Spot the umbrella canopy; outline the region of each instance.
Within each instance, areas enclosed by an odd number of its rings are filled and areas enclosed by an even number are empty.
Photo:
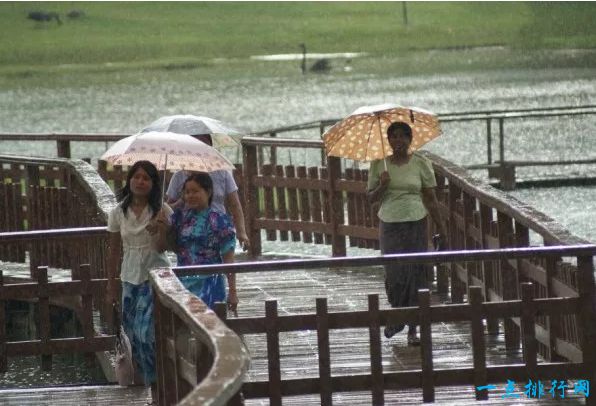
[[[140,131],[143,132],[157,131],[166,132],[170,132],[180,134],[194,135],[209,134],[212,138],[214,147],[223,147],[238,146],[241,135],[241,131],[225,124],[218,120],[203,116],[187,115],[172,115],[161,117]]]
[[[351,114],[333,126],[323,135],[323,139],[327,155],[341,157],[361,161],[369,161],[386,158],[394,153],[389,144],[386,132],[390,124],[394,122],[406,122],[412,129],[412,140],[409,153],[413,152],[441,134],[441,130],[437,116],[431,112],[415,107],[405,107],[393,104],[380,104],[382,105],[366,106],[360,107]]]
[[[158,132],[153,131],[133,135],[120,140],[110,147],[100,158],[115,165],[124,165],[129,166],[140,160],[147,160],[155,164],[158,170],[185,170],[205,172],[212,172],[218,170],[234,170],[233,164],[214,148],[188,135],[178,134],[167,132]]]

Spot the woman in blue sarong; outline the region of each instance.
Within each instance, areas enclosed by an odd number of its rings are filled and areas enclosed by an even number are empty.
[[[177,253],[177,266],[204,265],[226,263],[233,263],[236,237],[234,228],[228,215],[210,207],[213,194],[213,184],[209,175],[205,173],[193,173],[184,181],[183,190],[184,207],[177,207],[171,216],[169,229],[166,236],[168,246]],[[229,309],[236,312],[238,300],[236,292],[236,285],[235,274],[227,274],[228,295],[226,295],[226,278],[222,273],[206,275],[194,275],[179,278],[185,287],[213,309],[215,303],[227,301]]]
[[[115,283],[117,275],[121,278],[122,286],[121,304],[122,316],[122,325],[131,343],[133,360],[136,370],[146,385],[151,385],[152,395],[155,395],[155,339],[153,321],[153,298],[151,286],[148,280],[149,271],[155,268],[172,266],[165,253],[165,244],[160,243],[157,231],[159,218],[168,218],[173,210],[166,204],[162,204],[160,180],[157,168],[150,161],[138,161],[129,169],[125,186],[115,195],[119,204],[111,210],[108,217],[109,247],[107,262],[108,283],[106,299],[111,304],[118,301],[119,286]],[[121,262],[120,248],[123,252]]]

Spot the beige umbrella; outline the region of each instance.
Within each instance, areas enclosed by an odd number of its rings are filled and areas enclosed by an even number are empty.
[[[120,140],[110,147],[100,158],[115,165],[125,165],[129,166],[140,160],[147,160],[153,163],[160,170],[185,170],[205,172],[212,172],[218,170],[234,170],[233,164],[214,148],[188,135],[154,131],[132,135]]]
[[[431,112],[415,107],[407,107],[391,104],[380,104],[382,105],[366,106],[360,107],[351,114],[333,126],[323,135],[323,139],[327,155],[341,157],[361,161],[369,161],[383,159],[394,154],[388,142],[386,131],[390,124],[394,122],[404,122],[410,125],[412,129],[412,141],[409,153],[413,152],[441,134],[441,130],[437,116]]]
[[[188,135],[165,132],[158,132],[152,131],[133,135],[120,140],[110,147],[100,158],[115,165],[123,165],[130,166],[140,160],[147,160],[155,164],[158,170],[185,170],[203,172],[211,172],[219,170],[234,170],[233,164],[214,148]]]

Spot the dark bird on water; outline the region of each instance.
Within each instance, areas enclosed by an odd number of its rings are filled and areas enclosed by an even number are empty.
[[[331,69],[330,61],[326,58],[320,58],[322,59],[317,59],[309,69],[309,71],[317,73],[328,73]],[[301,43],[299,46],[301,47],[303,55],[301,65],[301,69],[303,74],[305,74],[307,69],[306,64],[306,53],[307,53],[305,44]]]
[[[32,11],[28,13],[28,17],[26,18],[39,22],[48,22],[54,19],[55,19],[58,24],[62,24],[58,14],[54,12],[34,11]]]

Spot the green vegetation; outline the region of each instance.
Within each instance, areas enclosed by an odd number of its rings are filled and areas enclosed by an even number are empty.
[[[245,66],[250,55],[300,52],[298,43],[307,43],[308,52],[367,52],[374,58],[393,58],[421,50],[462,48],[501,45],[517,50],[560,48],[596,48],[596,25],[591,22],[596,15],[596,3],[551,2],[407,2],[408,26],[403,23],[402,2],[79,2],[1,2],[0,7],[0,47],[2,54],[0,61],[0,74],[26,76],[34,72],[93,71],[104,70],[218,68],[214,58],[229,58],[243,61],[239,66]],[[40,23],[27,19],[28,12],[36,10],[59,13],[63,24],[53,21]],[[69,20],[65,15],[72,10],[82,10],[85,16]]]

